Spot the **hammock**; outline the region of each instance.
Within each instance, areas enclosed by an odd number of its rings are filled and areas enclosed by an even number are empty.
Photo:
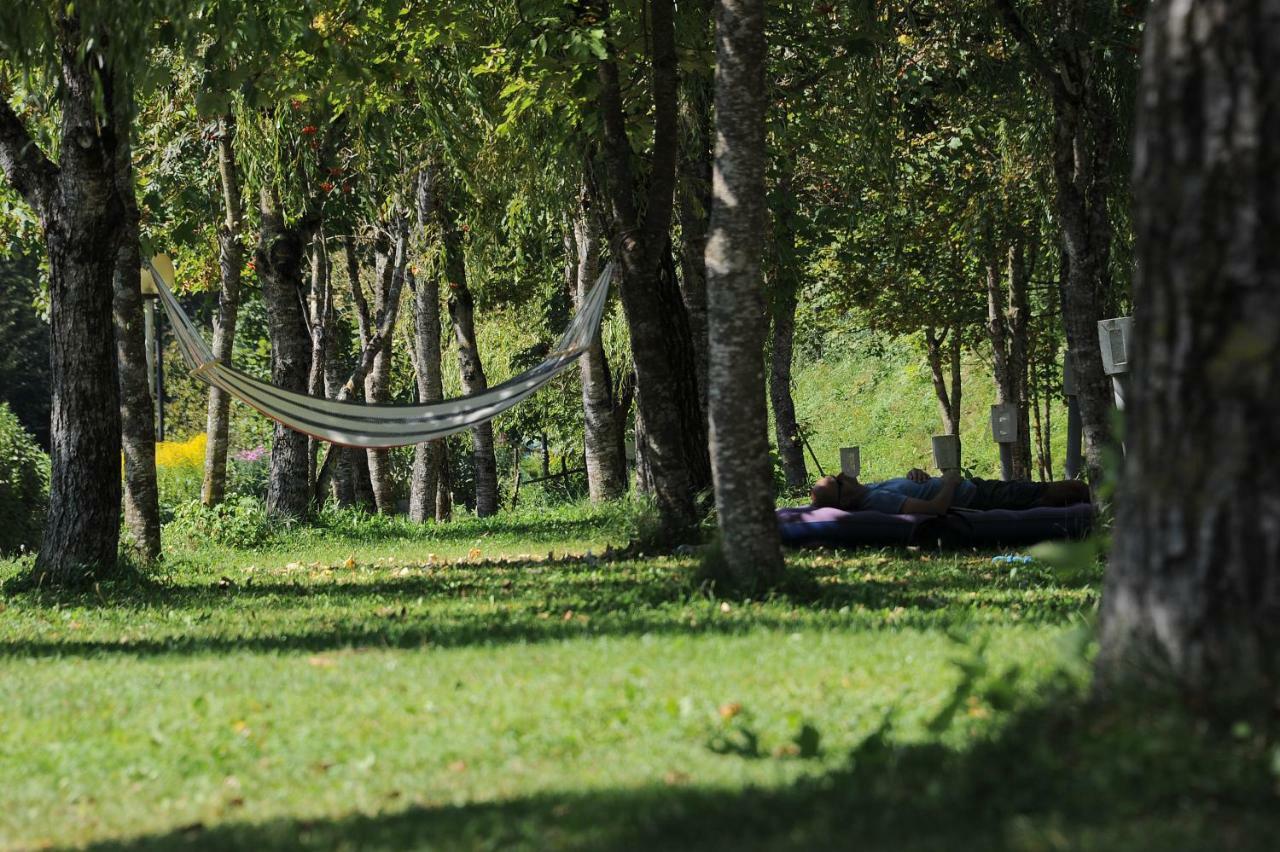
[[[412,405],[373,404],[332,400],[286,390],[262,381],[216,358],[153,264],[147,264],[183,355],[196,377],[242,401],[284,426],[334,444],[364,448],[388,448],[417,444],[467,429],[490,419],[526,399],[579,358],[593,342],[606,304],[613,263],[607,265],[557,344],[540,364],[505,382],[478,393],[449,400]]]

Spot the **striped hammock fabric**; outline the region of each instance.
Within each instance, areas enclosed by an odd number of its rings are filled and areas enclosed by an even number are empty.
[[[546,359],[533,368],[497,386],[475,394],[437,402],[409,405],[373,404],[329,400],[279,388],[218,361],[153,264],[147,263],[181,350],[194,375],[206,383],[219,388],[285,426],[321,440],[340,445],[364,448],[388,448],[418,444],[463,430],[490,419],[527,398],[578,359],[595,339],[606,303],[614,265],[608,264],[581,304],[580,309]]]

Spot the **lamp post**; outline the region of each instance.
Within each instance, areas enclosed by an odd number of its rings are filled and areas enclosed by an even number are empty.
[[[1013,448],[1018,439],[1018,407],[1016,403],[992,404],[990,413],[992,434],[999,447],[1002,480],[1007,481],[1013,479]]]

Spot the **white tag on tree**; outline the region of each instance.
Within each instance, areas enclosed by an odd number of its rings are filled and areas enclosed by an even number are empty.
[[[1018,406],[1014,403],[991,405],[991,425],[993,438],[996,443],[1016,443],[1018,439]]]

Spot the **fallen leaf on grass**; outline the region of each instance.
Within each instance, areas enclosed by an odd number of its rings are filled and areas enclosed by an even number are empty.
[[[721,705],[718,710],[722,719],[728,720],[733,718],[741,713],[743,708],[740,702],[730,702]]]
[[[457,773],[465,771],[467,768],[466,762],[462,760],[457,760],[448,764],[449,771]]]
[[[687,783],[691,780],[691,776],[687,773],[678,770],[674,770],[666,773],[663,780],[667,785],[672,786],[679,785]]]
[[[343,563],[343,567],[350,569],[354,569],[356,566],[356,562],[353,553]]]
[[[331,658],[323,656],[310,656],[307,661],[310,666],[321,668],[330,668],[336,666],[336,662]]]

